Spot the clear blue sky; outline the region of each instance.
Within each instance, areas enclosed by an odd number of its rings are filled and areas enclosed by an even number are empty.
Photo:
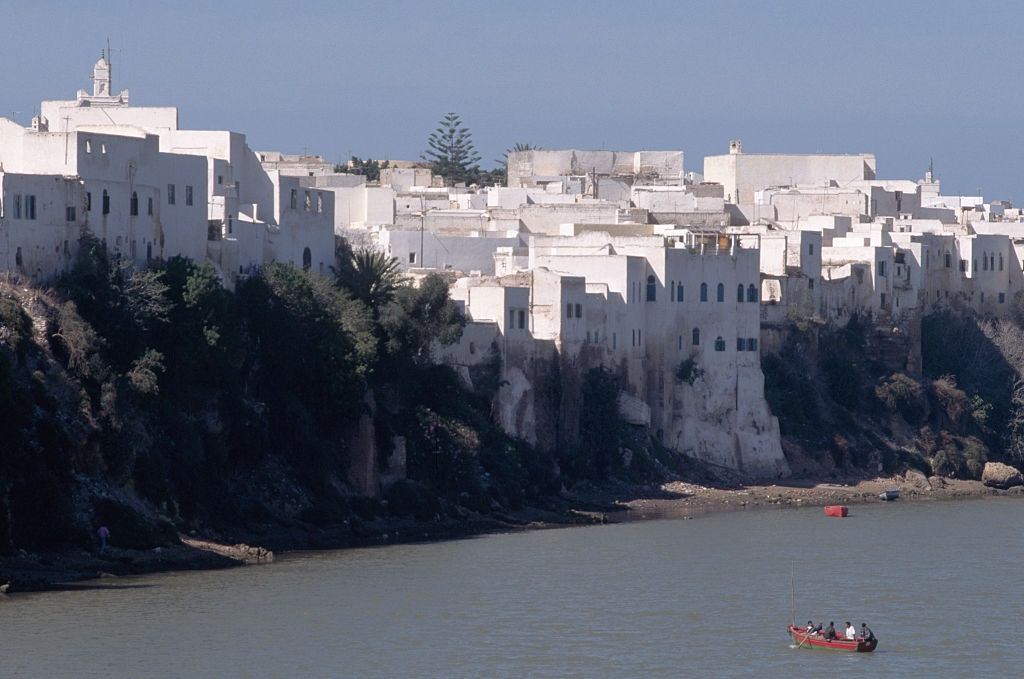
[[[0,116],[17,110],[26,125],[39,99],[69,98],[88,85],[89,71],[108,35],[114,46],[115,88],[130,88],[135,104],[178,105],[183,127],[244,131],[253,148],[318,152],[333,160],[352,155],[416,159],[436,121],[449,109],[459,112],[472,131],[485,167],[517,140],[550,147],[684,149],[688,169],[701,169],[703,155],[726,152],[729,138],[741,137],[746,151],[875,152],[880,176],[918,178],[932,155],[945,192],[972,192],[981,186],[988,197],[1024,200],[1020,182],[1024,173],[1023,6],[1010,2],[687,2],[412,2],[123,2],[58,3],[0,0],[0,50],[5,66],[0,73]]]

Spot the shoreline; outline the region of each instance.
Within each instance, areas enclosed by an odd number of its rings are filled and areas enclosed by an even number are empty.
[[[117,578],[163,572],[220,569],[273,563],[275,554],[329,550],[459,539],[483,535],[586,525],[665,519],[691,519],[712,514],[753,509],[815,507],[831,504],[857,505],[884,502],[877,496],[885,490],[900,489],[901,496],[895,503],[963,500],[983,497],[1024,496],[1024,486],[1002,491],[985,486],[979,481],[929,477],[912,472],[902,476],[834,482],[791,480],[781,484],[752,484],[728,488],[674,480],[656,487],[636,488],[630,500],[600,488],[563,500],[566,505],[555,510],[529,508],[519,511],[436,521],[392,518],[322,527],[307,525],[272,528],[257,534],[213,538],[181,535],[181,544],[144,550],[110,548],[105,555],[84,550],[50,553],[25,553],[0,558],[0,594],[116,588]]]

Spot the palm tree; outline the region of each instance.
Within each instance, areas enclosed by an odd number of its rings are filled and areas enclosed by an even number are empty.
[[[375,314],[386,304],[392,300],[397,289],[407,283],[397,259],[379,251],[369,248],[363,248],[355,251],[350,250],[339,258],[339,267],[335,271],[338,286],[348,291],[356,298],[367,304]]]
[[[542,147],[528,143],[516,142],[511,148],[507,149],[501,158],[494,160],[501,168],[507,168],[508,155],[513,152],[521,152],[533,150],[542,150]]]

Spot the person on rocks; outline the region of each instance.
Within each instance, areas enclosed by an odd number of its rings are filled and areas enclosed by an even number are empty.
[[[107,544],[110,536],[110,532],[107,526],[104,525],[99,528],[97,532],[100,542],[100,553],[105,553],[107,549]]]
[[[837,633],[833,621],[830,621],[829,625],[825,632],[825,638],[830,641],[837,639]]]
[[[862,622],[860,637],[866,641],[872,641],[875,637],[872,631],[866,624]]]
[[[850,622],[846,622],[845,636],[847,640],[854,640],[857,635],[857,630]]]

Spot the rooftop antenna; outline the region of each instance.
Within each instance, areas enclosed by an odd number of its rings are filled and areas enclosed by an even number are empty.
[[[16,123],[17,122],[16,117],[18,115],[22,112],[18,111],[11,111],[11,120]]]

